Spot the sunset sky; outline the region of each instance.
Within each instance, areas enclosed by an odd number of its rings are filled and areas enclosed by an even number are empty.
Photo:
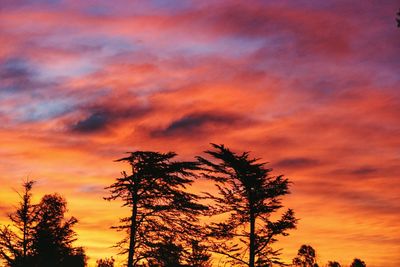
[[[236,152],[247,151],[269,163],[275,174],[284,174],[292,181],[291,194],[284,199],[285,206],[293,208],[300,219],[298,227],[275,245],[284,248],[282,256],[289,263],[302,244],[311,244],[316,250],[320,264],[334,259],[348,266],[354,257],[362,258],[369,267],[400,267],[400,29],[396,27],[395,17],[400,5],[399,0],[315,1],[294,0],[290,1],[179,1],[163,0],[142,1],[122,0],[118,1],[0,0],[0,224],[7,224],[6,214],[11,211],[17,200],[15,191],[26,177],[36,180],[35,199],[39,200],[43,194],[57,192],[68,200],[69,214],[80,219],[76,228],[79,238],[77,245],[85,245],[91,267],[97,258],[115,255],[117,251],[110,247],[123,236],[109,228],[128,212],[116,202],[103,201],[108,192],[102,188],[111,184],[127,166],[112,161],[125,156],[124,152],[137,150],[176,151],[180,159],[191,160],[208,148],[210,142],[224,144]],[[197,181],[193,190],[212,192],[214,187],[211,182]]]

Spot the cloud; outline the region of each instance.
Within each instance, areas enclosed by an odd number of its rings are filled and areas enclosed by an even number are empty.
[[[162,129],[155,130],[151,132],[151,136],[156,137],[162,137],[183,136],[192,137],[204,134],[207,132],[207,129],[212,129],[217,130],[225,127],[229,127],[234,125],[238,123],[241,119],[239,116],[231,114],[220,114],[217,112],[205,112],[201,113],[191,113],[171,122],[166,128]]]
[[[319,160],[310,158],[305,158],[301,157],[299,158],[289,158],[283,159],[273,164],[276,168],[283,169],[291,169],[310,168],[314,168],[322,163]]]
[[[379,169],[375,167],[369,166],[361,166],[363,167],[356,168],[344,169],[340,169],[332,171],[332,173],[341,174],[345,174],[350,176],[363,177],[372,175],[376,175],[379,171]]]
[[[134,120],[141,117],[145,115],[150,111],[150,107],[137,106],[133,103],[129,104],[128,102],[126,106],[115,106],[115,102],[106,100],[105,102],[100,101],[99,103],[94,102],[91,107],[82,107],[80,112],[88,114],[75,122],[73,122],[68,125],[68,129],[73,132],[83,134],[97,133],[111,129],[113,127],[117,127],[118,123],[125,121],[129,121]]]
[[[304,224],[288,239],[287,248],[295,253],[297,244],[310,236],[321,239],[321,244],[328,252],[334,245],[344,260],[364,250],[351,237],[355,231],[373,237],[400,236],[392,211],[398,211],[400,110],[398,68],[398,28],[393,28],[398,2],[393,0],[378,3],[357,1],[349,5],[343,1],[204,1],[186,2],[164,1],[133,2],[125,0],[119,5],[104,1],[95,5],[89,1],[44,1],[7,1],[2,6],[0,56],[0,156],[6,161],[1,166],[0,184],[11,187],[16,178],[29,174],[36,178],[46,177],[49,183],[40,188],[46,191],[58,186],[71,202],[71,214],[88,219],[89,224],[97,225],[85,212],[88,205],[104,211],[102,220],[110,222],[124,212],[117,204],[105,203],[99,198],[98,183],[108,184],[125,167],[112,162],[126,151],[139,150],[176,151],[182,158],[189,159],[208,148],[208,142],[223,143],[238,152],[251,151],[253,156],[262,158],[293,181],[292,192],[288,199],[298,210]],[[95,233],[91,228],[78,233],[84,244],[101,231],[101,240],[88,244],[89,262],[109,251],[98,251],[98,247],[110,247],[113,234],[106,225],[99,223]],[[371,266],[400,266],[396,256],[383,254],[392,247],[379,244],[365,256]],[[319,227],[339,234],[334,237],[318,232]],[[7,203],[13,198],[0,193],[0,202]],[[343,249],[342,239],[355,250]],[[285,250],[283,256],[288,259],[293,257]],[[321,253],[321,262],[329,257]],[[341,216],[347,216],[344,224]]]
[[[25,90],[32,90],[38,87],[39,83],[34,80],[34,72],[32,68],[25,59],[19,58],[9,58],[0,63],[0,80],[1,78],[0,90],[4,90],[9,92],[13,92],[13,93]]]
[[[77,132],[86,133],[96,132],[105,129],[110,121],[110,114],[97,112],[97,113],[90,114],[90,115],[82,120],[78,121],[76,124],[72,126],[72,130]]]
[[[104,186],[96,185],[84,185],[77,189],[77,191],[80,193],[88,193],[101,194],[105,194],[105,191]]]

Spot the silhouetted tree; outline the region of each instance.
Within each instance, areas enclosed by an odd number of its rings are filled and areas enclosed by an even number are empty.
[[[341,264],[339,262],[335,261],[329,261],[327,267],[341,267]]]
[[[197,241],[193,240],[192,239],[190,248],[182,245],[178,245],[174,243],[175,238],[169,238],[155,245],[154,249],[150,253],[150,258],[146,266],[151,267],[211,267],[210,259],[211,255],[207,251],[207,247],[201,244]],[[190,237],[187,238],[190,240]]]
[[[148,267],[183,267],[182,261],[184,250],[182,245],[176,245],[172,239],[169,239],[154,245],[154,249],[150,253],[150,257]]]
[[[39,205],[38,219],[37,224],[34,229],[33,243],[32,247],[35,266],[46,267],[55,267],[53,266],[66,267],[73,266],[78,267],[86,265],[86,257],[82,247],[75,248],[71,245],[76,239],[76,234],[72,228],[77,223],[77,219],[73,217],[66,219],[64,214],[67,210],[66,206],[66,202],[62,197],[57,194],[45,195],[42,199]]]
[[[396,19],[397,23],[397,27],[400,27],[400,8],[399,11],[397,13],[397,18]]]
[[[39,204],[32,204],[32,188],[35,182],[27,180],[23,185],[23,193],[19,193],[21,200],[15,212],[8,215],[13,225],[0,228],[0,254],[5,263],[9,267],[69,267],[81,267],[86,266],[86,257],[83,248],[78,247],[74,248],[71,243],[75,241],[75,233],[71,228],[76,224],[77,220],[73,217],[68,220],[63,219],[66,211],[66,203],[64,199],[57,194],[44,196]]]
[[[279,210],[282,206],[280,197],[289,193],[289,180],[281,176],[270,176],[271,169],[265,168],[265,163],[261,163],[256,159],[250,158],[248,153],[236,154],[221,145],[212,144],[214,150],[204,152],[211,156],[213,160],[208,160],[202,157],[198,157],[199,162],[203,165],[204,177],[215,181],[219,192],[218,196],[208,194],[209,198],[215,201],[211,215],[226,214],[230,217],[225,221],[217,223],[212,223],[209,227],[213,251],[226,256],[237,266],[242,265],[251,267],[260,266],[269,266],[274,263],[280,263],[278,250],[271,249],[271,244],[275,242],[278,235],[288,235],[287,230],[295,228],[296,222],[293,210],[289,209],[276,221],[272,221],[271,215]]]
[[[21,193],[17,192],[20,198],[20,201],[15,212],[14,212],[9,215],[12,225],[12,231],[10,226],[3,226],[0,230],[0,259],[4,260],[6,265],[14,267],[27,266],[28,257],[32,250],[32,234],[36,216],[36,205],[32,204],[32,193],[31,193],[34,181],[28,180],[23,183],[23,192]]]
[[[114,267],[114,265],[115,261],[113,257],[110,258],[100,259],[96,261],[97,267]]]
[[[298,251],[297,258],[296,256],[293,260],[293,264],[294,266],[303,267],[318,267],[318,265],[316,262],[316,253],[314,249],[309,245],[302,245]]]
[[[350,266],[351,267],[366,267],[366,263],[363,261],[357,258],[355,258]]]
[[[208,252],[208,247],[205,245],[201,244],[201,242],[197,240],[191,240],[191,249],[188,256],[187,257],[186,261],[188,266],[193,267],[210,267],[212,266],[210,258],[211,258],[211,254],[209,253]]]
[[[127,231],[128,236],[117,245],[121,247],[128,243],[128,249],[124,249],[121,253],[128,253],[127,267],[132,267],[154,258],[154,248],[169,236],[175,233],[174,245],[178,245],[185,242],[187,238],[198,233],[195,226],[198,220],[197,215],[208,208],[197,203],[199,197],[185,191],[185,187],[193,182],[193,171],[199,169],[195,162],[188,162],[172,161],[176,154],[171,152],[167,153],[162,153],[146,151],[131,152],[129,156],[118,160],[129,163],[131,170],[131,174],[122,171],[122,177],[118,178],[116,182],[107,188],[111,191],[111,196],[104,199],[111,200],[120,199],[124,202],[123,206],[131,207],[131,216],[121,219],[121,225],[113,228]]]

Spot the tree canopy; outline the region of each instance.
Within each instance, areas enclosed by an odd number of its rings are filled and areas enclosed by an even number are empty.
[[[193,162],[175,161],[176,154],[172,152],[164,153],[145,151],[130,152],[130,156],[116,160],[128,163],[131,169],[131,173],[122,172],[122,177],[118,178],[115,183],[108,187],[111,193],[106,199],[110,200],[121,199],[124,206],[130,207],[131,212],[130,216],[121,219],[121,225],[114,228],[127,231],[127,237],[118,244],[123,248],[122,253],[128,253],[127,265],[131,267],[143,263],[156,260],[163,248],[162,244],[170,237],[174,237],[174,247],[186,246],[191,237],[197,236],[200,230],[197,225],[198,220],[197,216],[208,208],[198,203],[199,196],[186,192],[186,187],[190,185],[195,177],[193,171],[198,170],[197,163]],[[168,243],[164,245],[173,246]]]
[[[312,246],[308,245],[302,245],[298,251],[298,252],[297,256],[293,259],[293,264],[294,266],[303,267],[318,267],[318,265],[316,262],[316,252],[314,248]]]
[[[32,204],[32,189],[34,182],[29,180],[23,183],[23,192],[19,194],[21,200],[15,211],[10,214],[9,217],[12,224],[9,226],[3,226],[0,230],[0,258],[5,262],[5,266],[10,267],[68,267],[72,266],[77,267],[86,266],[86,256],[82,247],[74,247],[73,243],[76,239],[76,234],[72,227],[77,223],[77,219],[73,217],[66,219],[64,214],[67,210],[67,204],[64,198],[57,194],[49,195],[45,195],[39,204]]]
[[[214,181],[218,191],[218,195],[208,194],[209,198],[215,202],[210,215],[226,214],[228,218],[224,221],[210,224],[209,233],[213,251],[227,257],[229,262],[237,266],[269,266],[275,263],[280,263],[279,254],[279,249],[274,249],[270,246],[276,241],[279,235],[288,236],[288,230],[296,227],[296,220],[293,210],[289,209],[284,212],[278,220],[274,221],[271,216],[283,207],[281,197],[289,193],[289,180],[282,175],[276,176],[271,175],[272,169],[266,168],[264,163],[255,158],[251,158],[248,152],[237,154],[222,145],[212,144],[213,150],[204,151],[212,159],[207,159],[203,157],[197,157],[202,166],[203,176],[207,179]]]

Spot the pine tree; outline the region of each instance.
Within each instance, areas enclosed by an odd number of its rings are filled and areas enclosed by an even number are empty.
[[[34,229],[33,244],[33,257],[35,264],[34,266],[47,267],[52,267],[56,266],[63,267],[67,267],[71,266],[82,267],[86,265],[86,257],[83,248],[79,247],[75,248],[72,243],[76,241],[76,234],[73,228],[78,221],[75,217],[65,218],[65,214],[67,210],[65,199],[56,193],[51,195],[45,195],[38,206],[40,207],[38,214],[37,223]]]
[[[193,182],[194,175],[193,171],[198,169],[197,163],[191,162],[172,161],[176,155],[174,152],[164,153],[145,151],[130,152],[130,156],[116,160],[129,163],[131,170],[131,174],[122,171],[122,177],[118,178],[115,183],[108,187],[111,193],[107,200],[122,199],[123,205],[130,208],[130,216],[120,219],[121,224],[114,228],[127,232],[127,237],[117,244],[123,249],[120,253],[128,253],[127,266],[132,267],[156,259],[153,254],[154,248],[169,236],[175,233],[175,244],[184,243],[187,237],[193,235],[198,221],[197,216],[207,208],[196,201],[200,198],[184,189]]]
[[[214,150],[204,151],[213,158],[209,160],[202,157],[198,157],[199,162],[203,165],[204,177],[215,181],[219,194],[215,195],[207,194],[215,203],[211,215],[224,214],[229,218],[225,221],[211,224],[209,228],[211,237],[213,241],[213,251],[226,256],[230,262],[236,266],[269,266],[273,263],[279,263],[279,250],[271,249],[271,244],[275,242],[278,235],[288,235],[287,230],[295,228],[296,222],[293,211],[289,209],[276,221],[272,221],[271,215],[282,207],[281,196],[288,194],[289,180],[281,176],[270,176],[271,169],[265,168],[265,164],[249,157],[249,153],[236,154],[221,145],[212,144]]]
[[[32,189],[35,182],[36,181],[28,180],[22,184],[23,189],[22,193],[17,192],[20,198],[20,201],[16,211],[10,214],[9,218],[12,224],[11,226],[3,226],[0,230],[0,259],[4,260],[7,266],[18,267],[23,266],[27,266],[28,262],[28,257],[32,252],[32,243],[33,229],[35,225],[37,210],[37,206],[32,203]]]
[[[21,199],[16,211],[10,214],[9,218],[12,223],[12,226],[5,226],[0,229],[0,258],[5,262],[5,266],[10,267],[68,267],[72,266],[77,267],[82,267],[86,266],[86,257],[83,248],[79,247],[73,247],[72,243],[76,240],[75,233],[72,228],[77,222],[76,218],[65,219],[64,215],[66,211],[66,201],[60,196],[56,194],[52,195],[45,195],[39,204],[32,204],[32,188],[35,182],[27,180],[23,185],[23,193],[18,193]]]
[[[327,267],[341,267],[341,264],[339,262],[335,261],[329,261]]]
[[[314,248],[312,246],[308,245],[302,245],[298,251],[298,252],[297,256],[293,259],[293,264],[294,266],[303,267],[318,267],[318,265],[316,262],[316,252]]]
[[[351,267],[366,267],[366,263],[360,259],[356,258],[355,258],[350,266]]]
[[[100,259],[96,261],[97,267],[114,267],[114,263],[115,261],[113,257],[110,258]]]

